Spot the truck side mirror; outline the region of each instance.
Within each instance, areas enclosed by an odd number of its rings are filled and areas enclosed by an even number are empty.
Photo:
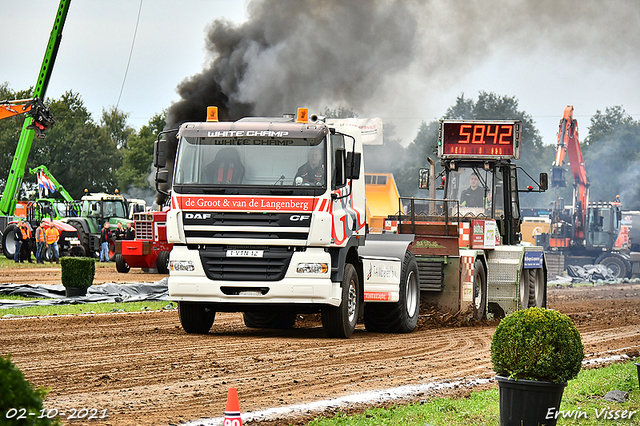
[[[157,173],[156,179],[157,183],[162,184],[164,184],[168,182],[169,180],[169,174],[168,170],[164,169],[163,170],[159,170]]]
[[[539,178],[540,182],[540,190],[544,192],[545,191],[548,189],[548,177],[547,173],[543,173],[545,172],[541,173],[540,174]]]
[[[154,166],[158,169],[164,168],[166,166],[167,152],[167,142],[165,138],[159,139],[154,142]]]
[[[348,152],[346,156],[346,175],[347,179],[359,179],[360,174],[361,160],[361,153]]]
[[[425,168],[420,168],[419,171],[419,183],[418,185],[419,189],[429,189],[430,183],[429,169]]]

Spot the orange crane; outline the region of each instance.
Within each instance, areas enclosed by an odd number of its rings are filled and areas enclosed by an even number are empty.
[[[621,204],[618,196],[615,201],[589,202],[589,183],[579,142],[577,121],[573,116],[574,107],[569,105],[565,108],[559,127],[556,156],[552,169],[552,188],[566,187],[564,163],[565,155],[568,155],[569,164],[574,180],[574,190],[573,207],[569,212],[557,201],[552,213],[550,234],[542,234],[541,243],[545,248],[565,255],[565,264],[602,264],[613,270],[615,275],[620,278],[630,275],[632,266],[627,247],[619,246],[618,239],[623,228],[621,224]]]
[[[48,108],[43,104],[41,98],[35,98],[16,100],[8,100],[0,101],[0,120],[23,114],[26,114],[34,119],[33,123],[28,128],[34,130],[37,138],[44,138],[44,131],[48,129],[54,122],[54,121]]]

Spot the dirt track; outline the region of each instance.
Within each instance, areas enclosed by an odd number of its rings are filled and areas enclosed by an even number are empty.
[[[244,327],[240,314],[218,314],[209,335],[187,335],[182,331],[175,311],[132,314],[113,314],[0,320],[0,347],[2,353],[11,352],[13,360],[34,384],[53,388],[45,404],[60,411],[85,408],[108,409],[108,419],[85,422],[94,425],[160,425],[223,415],[228,387],[238,387],[242,413],[339,397],[369,390],[465,377],[492,377],[489,347],[495,324],[485,324],[473,327],[439,326],[424,321],[416,332],[405,335],[367,333],[360,324],[350,340],[326,339],[317,318],[309,317],[296,324],[296,329],[287,331],[252,330]],[[581,331],[587,359],[622,354],[637,356],[640,350],[640,325],[637,321],[640,305],[640,286],[616,285],[567,289],[549,289],[549,306],[569,315]],[[286,421],[303,422],[303,417]]]

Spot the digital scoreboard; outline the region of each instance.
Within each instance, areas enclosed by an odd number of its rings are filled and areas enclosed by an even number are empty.
[[[484,121],[440,120],[438,136],[438,157],[443,158],[520,159],[520,153],[521,121]]]

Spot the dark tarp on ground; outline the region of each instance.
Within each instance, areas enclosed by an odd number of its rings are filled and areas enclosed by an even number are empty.
[[[573,282],[594,282],[598,280],[606,281],[615,279],[613,271],[604,265],[599,264],[597,265],[584,265],[583,267],[571,265],[567,265],[567,274],[574,279]]]
[[[87,303],[111,303],[145,301],[168,301],[168,278],[153,283],[116,284],[110,283],[89,286],[86,296],[76,297],[65,297],[65,286],[59,285],[0,284],[0,295],[15,295],[38,298],[46,298],[46,300],[39,299],[29,300],[12,300],[0,299],[0,309],[16,307],[41,306]]]

